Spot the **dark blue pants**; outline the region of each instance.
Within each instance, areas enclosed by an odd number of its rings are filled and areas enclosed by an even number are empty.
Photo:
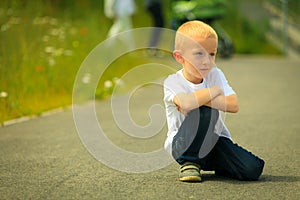
[[[218,137],[214,132],[215,125],[219,116],[219,112],[217,110],[204,106],[203,106],[198,109],[192,110],[184,120],[178,132],[174,137],[172,145],[172,153],[175,160],[180,164],[190,161],[199,164],[203,170],[215,171],[216,174],[221,175],[240,180],[257,180],[263,171],[264,161],[238,145],[233,143],[230,139],[223,137]]]

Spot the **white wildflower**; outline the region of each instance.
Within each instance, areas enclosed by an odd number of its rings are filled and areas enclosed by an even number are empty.
[[[43,50],[47,53],[51,53],[51,54],[55,52],[55,47],[49,46],[45,47],[45,50]]]
[[[54,36],[58,36],[60,34],[60,30],[58,29],[51,29],[49,34]]]
[[[63,54],[66,56],[72,56],[73,55],[73,51],[71,50],[64,50]]]
[[[54,56],[61,56],[62,55],[64,50],[62,49],[64,48],[58,48],[60,49],[56,49],[53,53]]]
[[[17,17],[14,17],[10,18],[10,19],[8,23],[14,25],[20,24],[21,18]]]
[[[49,19],[51,19],[47,16],[46,16],[42,18],[41,19],[41,24],[44,25],[49,23]]]
[[[50,39],[51,38],[47,35],[44,35],[42,39],[44,42],[48,42]]]
[[[32,23],[34,24],[32,25],[44,25],[48,23],[49,21],[49,17],[45,16],[47,17],[38,17],[34,18]]]
[[[86,84],[90,83],[91,78],[91,74],[87,73],[85,73],[82,79],[82,81],[85,85]]]
[[[1,28],[1,32],[7,31],[10,27],[10,24],[6,23],[2,25]]]
[[[48,60],[48,64],[51,66],[54,66],[56,63],[54,59],[55,58],[50,57]]]
[[[107,79],[104,83],[104,88],[107,89],[111,88],[113,85],[112,81],[108,80]]]
[[[117,77],[115,77],[111,80],[116,84],[118,83],[120,79]]]
[[[113,80],[114,84],[120,86],[124,86],[124,81],[123,80],[118,78],[119,77],[115,77],[111,80]]]
[[[8,97],[8,93],[4,91],[1,91],[0,94],[0,98],[4,98]]]

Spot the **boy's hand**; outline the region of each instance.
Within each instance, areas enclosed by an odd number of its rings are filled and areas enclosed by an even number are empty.
[[[211,93],[214,93],[212,94],[216,93],[219,94],[215,96],[224,95],[224,93],[222,89],[218,86],[214,86],[210,88]]]
[[[189,111],[181,109],[177,104],[176,106],[178,111],[182,113],[183,115],[187,116]]]

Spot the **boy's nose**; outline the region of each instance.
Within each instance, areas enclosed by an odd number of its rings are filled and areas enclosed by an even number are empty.
[[[213,62],[213,61],[210,55],[208,54],[204,57],[203,61],[203,65],[210,66]]]

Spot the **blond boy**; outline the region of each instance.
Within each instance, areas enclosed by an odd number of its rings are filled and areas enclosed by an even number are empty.
[[[181,166],[179,176],[179,180],[188,182],[201,181],[201,177],[200,170],[213,170],[216,174],[229,177],[240,180],[257,180],[261,174],[264,166],[264,161],[236,144],[233,143],[229,131],[225,125],[220,112],[226,112],[237,113],[239,108],[236,94],[227,81],[222,71],[215,66],[215,59],[217,51],[218,41],[218,36],[212,27],[200,21],[195,20],[187,22],[180,26],[176,32],[175,41],[175,48],[173,55],[176,61],[182,65],[182,69],[166,78],[164,82],[164,97],[168,126],[168,136],[165,142],[165,148]]]

